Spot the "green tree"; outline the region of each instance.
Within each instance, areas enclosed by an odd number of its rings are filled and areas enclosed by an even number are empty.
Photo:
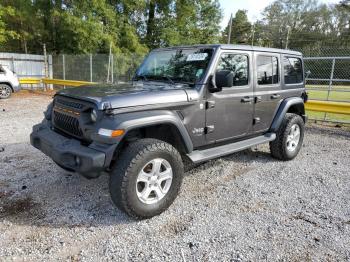
[[[44,43],[49,53],[107,53],[111,44],[114,53],[130,53],[145,54],[149,48],[179,44],[208,43],[218,42],[220,27],[221,12],[218,0],[127,0],[1,0],[0,27],[2,46],[2,51],[41,53]]]
[[[6,44],[5,43],[9,40],[18,38],[18,36],[15,31],[9,30],[8,31],[8,27],[5,21],[4,22],[4,17],[13,16],[15,15],[15,10],[11,7],[5,7],[0,4],[0,45]]]
[[[312,48],[312,49],[330,46],[349,46],[349,17],[350,13],[345,2],[338,5],[331,5],[319,4],[319,2],[314,0],[283,0],[279,1],[274,1],[262,12],[263,18],[260,22],[263,32],[260,36],[259,40],[267,46],[282,48],[286,47],[299,49]]]
[[[148,21],[148,28],[147,32],[152,32],[147,35],[154,38],[150,41],[151,38],[146,38],[147,45],[151,48],[162,46],[176,45],[197,44],[215,43],[219,41],[220,30],[219,26],[222,14],[221,11],[220,6],[217,0],[181,0],[169,1],[166,0],[162,1],[157,1],[158,5],[155,6],[155,13],[150,12],[153,22]]]
[[[252,30],[252,26],[248,19],[247,14],[247,10],[238,10],[232,20],[231,33],[230,43],[233,44],[250,44],[251,42]],[[229,21],[229,22],[223,33],[222,40],[224,43],[228,42],[228,39],[231,21]]]

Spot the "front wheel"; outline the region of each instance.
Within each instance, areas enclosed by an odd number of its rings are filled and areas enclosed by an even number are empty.
[[[286,161],[286,160],[290,160],[296,157],[302,145],[304,136],[304,122],[300,115],[295,114],[287,113],[284,118],[281,125],[276,134],[276,139],[270,143],[270,149],[272,156],[278,159]]]
[[[6,99],[10,97],[12,93],[12,90],[10,86],[6,84],[0,84],[0,99]]]
[[[177,150],[171,145],[162,141],[154,139],[141,139],[128,145],[124,150],[112,169],[110,180],[110,192],[112,200],[118,207],[132,217],[139,219],[149,218],[158,215],[164,211],[172,204],[176,197],[181,186],[184,171],[181,156]]]

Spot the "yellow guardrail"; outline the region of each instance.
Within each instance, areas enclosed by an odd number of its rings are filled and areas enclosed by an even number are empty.
[[[93,85],[98,83],[92,82],[81,81],[69,80],[55,79],[47,78],[43,78],[42,81],[45,84],[50,84],[66,86],[74,86],[74,87],[86,85]]]
[[[309,100],[305,105],[305,109],[310,111],[323,112],[330,113],[343,114],[350,115],[350,103],[342,102],[323,101]]]
[[[41,79],[39,78],[22,78],[18,81],[22,84],[39,84],[41,83]]]
[[[69,80],[56,79],[46,78],[22,78],[19,80],[21,84],[42,84],[40,83],[46,84],[50,84],[66,86],[73,86],[75,87],[85,85],[93,85],[98,83],[92,82],[81,81]]]

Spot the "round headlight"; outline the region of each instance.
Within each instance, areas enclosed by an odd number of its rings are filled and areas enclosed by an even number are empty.
[[[91,112],[91,116],[90,114],[91,120],[92,122],[96,122],[97,120],[97,112],[94,108]]]

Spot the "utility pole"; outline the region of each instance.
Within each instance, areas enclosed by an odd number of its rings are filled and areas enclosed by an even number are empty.
[[[288,49],[289,39],[290,35],[290,31],[291,27],[289,25],[288,28],[286,41],[286,44],[285,49]]]
[[[231,14],[229,23],[229,27],[228,40],[228,44],[230,44],[231,40],[232,27],[232,23],[233,17],[232,12]]]
[[[110,42],[109,55],[108,65],[107,78],[107,83],[111,83],[108,81],[110,81],[110,77],[111,61],[112,45]]]
[[[255,29],[255,23],[253,23],[252,36],[252,41],[251,45],[253,46],[254,45],[254,41]]]

